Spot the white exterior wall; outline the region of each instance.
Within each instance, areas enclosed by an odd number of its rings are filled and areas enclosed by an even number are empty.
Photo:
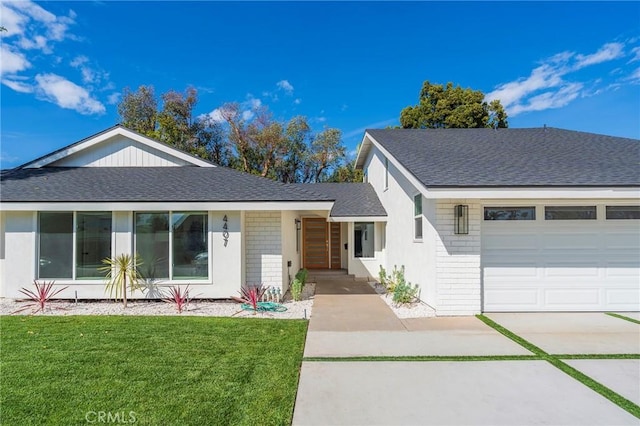
[[[302,236],[302,230],[297,235],[295,219],[300,220],[299,213],[292,211],[283,211],[281,214],[281,228],[282,232],[281,236],[282,246],[282,276],[283,294],[287,291],[291,282],[300,268]],[[291,263],[291,267],[286,266],[289,260]],[[296,246],[296,238],[299,238],[298,246]]]
[[[265,286],[271,286],[283,289],[283,269],[281,211],[254,211],[245,213],[246,269],[246,280],[247,284],[261,283]]]
[[[419,193],[418,189],[408,181],[394,165],[389,160],[388,186],[385,190],[385,168],[384,155],[373,145],[365,166],[368,176],[368,181],[374,188],[387,213],[387,222],[379,227],[384,233],[384,248],[380,261],[389,274],[396,264],[398,268],[405,265],[405,277],[410,283],[420,285],[420,296],[422,300],[433,306],[437,303],[435,299],[436,289],[435,262],[435,229],[431,224],[435,216],[435,201],[422,199],[423,215],[423,240],[415,240],[414,235],[414,195]],[[378,277],[378,265],[372,276]]]
[[[437,303],[437,315],[473,315],[481,312],[481,271],[480,262],[481,258],[480,229],[482,217],[481,204],[476,200],[438,200],[436,210],[436,226],[437,234],[436,239]],[[469,235],[454,235],[454,207],[460,204],[469,206]]]
[[[116,137],[95,145],[57,161],[51,164],[51,166],[62,167],[126,167],[130,166],[143,167],[174,166],[190,165],[189,163],[169,154],[152,148],[128,138],[121,136]]]
[[[5,257],[3,261],[2,280],[2,296],[11,298],[24,297],[19,291],[20,288],[25,287],[30,288],[35,277],[36,260],[35,243],[35,228],[36,224],[35,213],[31,212],[3,212],[5,223]]]
[[[241,234],[241,213],[237,211],[229,212],[209,212],[209,278],[204,280],[174,281],[158,281],[154,284],[161,290],[172,285],[190,286],[192,296],[196,298],[226,298],[237,295],[243,281],[242,277],[243,271],[242,263],[243,241]],[[0,296],[11,298],[23,298],[19,290],[24,287],[30,288],[37,275],[37,212],[2,212],[5,225],[4,242],[7,248],[0,272]],[[115,255],[133,252],[133,212],[113,212],[112,231],[112,253]],[[69,287],[56,297],[64,299],[73,299],[77,295],[79,299],[106,299],[104,280],[65,280],[57,279],[56,285]],[[135,298],[158,297],[158,293],[137,291],[128,297]],[[226,214],[229,236],[227,247],[224,246],[223,231],[223,218]]]

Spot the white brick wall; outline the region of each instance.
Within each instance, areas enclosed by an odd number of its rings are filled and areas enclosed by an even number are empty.
[[[245,242],[246,280],[248,284],[261,283],[266,286],[270,286],[282,288],[282,253],[281,230],[281,215],[280,211],[270,212],[250,212],[245,214]]]
[[[468,315],[480,313],[481,309],[481,276],[480,257],[481,247],[480,242],[481,208],[480,204],[464,200],[438,200],[436,208],[436,229],[437,233],[436,252],[437,308],[437,315]],[[454,235],[454,207],[459,204],[469,205],[469,235]]]

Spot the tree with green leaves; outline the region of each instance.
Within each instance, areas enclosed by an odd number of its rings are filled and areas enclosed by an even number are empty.
[[[504,128],[508,127],[507,115],[499,100],[494,100],[489,103],[485,102],[485,96],[483,92],[457,86],[450,82],[445,86],[425,81],[420,92],[418,105],[408,106],[401,111],[400,122],[402,128]]]

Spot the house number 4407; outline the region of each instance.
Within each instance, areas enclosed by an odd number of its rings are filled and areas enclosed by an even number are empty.
[[[224,215],[223,220],[223,224],[222,228],[223,230],[222,234],[224,242],[224,247],[226,247],[228,243],[229,238],[228,225],[228,219],[227,215]]]

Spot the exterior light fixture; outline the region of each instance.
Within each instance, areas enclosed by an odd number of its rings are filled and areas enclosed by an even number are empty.
[[[460,235],[469,234],[469,220],[468,205],[456,205],[454,208],[454,233]]]
[[[296,218],[295,221],[296,230],[299,231],[301,230],[301,222],[300,220]]]
[[[298,253],[300,250],[300,240],[299,236],[301,228],[301,220],[296,218],[295,220],[294,218],[296,233],[296,252]]]

